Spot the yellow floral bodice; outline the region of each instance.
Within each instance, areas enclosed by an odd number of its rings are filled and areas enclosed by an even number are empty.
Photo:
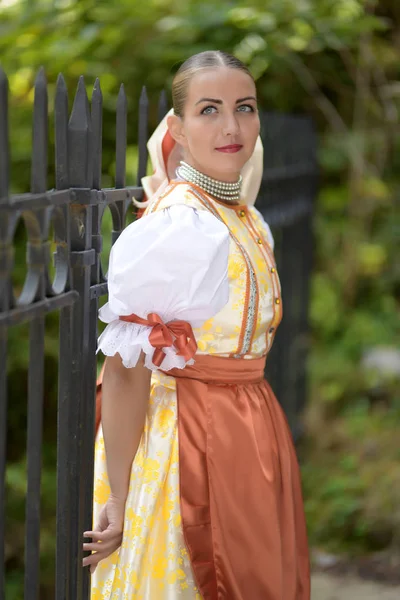
[[[173,182],[159,198],[150,204],[146,212],[152,213],[180,203],[198,210],[208,211],[226,224],[230,234],[230,243],[228,263],[229,299],[226,305],[213,317],[194,330],[198,346],[198,353],[230,357],[258,358],[268,353],[282,316],[281,290],[274,257],[269,229],[259,212],[253,207],[235,205],[229,206],[214,199],[195,185],[184,182]]]

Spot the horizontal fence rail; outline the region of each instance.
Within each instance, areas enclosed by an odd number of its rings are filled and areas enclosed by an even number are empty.
[[[8,394],[7,389],[7,361],[10,327],[26,323],[29,327],[29,364],[27,368],[27,472],[24,599],[40,599],[40,537],[46,317],[56,314],[59,320],[59,355],[57,431],[57,516],[55,594],[56,600],[80,600],[89,598],[89,573],[82,569],[82,531],[91,528],[95,402],[97,362],[96,351],[98,300],[107,293],[107,280],[101,260],[103,249],[102,222],[107,209],[111,211],[113,244],[124,227],[133,198],[141,201],[144,195],[141,182],[146,173],[148,160],[149,100],[143,87],[138,106],[138,167],[134,185],[126,185],[128,103],[123,84],[119,91],[116,106],[115,182],[112,188],[102,188],[103,100],[100,82],[96,79],[89,103],[83,76],[79,80],[72,108],[69,113],[67,86],[62,75],[58,77],[54,102],[55,188],[48,190],[48,100],[46,76],[42,68],[37,75],[34,96],[30,193],[10,195],[10,161],[8,87],[7,77],[0,68],[0,600],[5,600],[6,475]],[[284,407],[295,435],[299,433],[298,417],[306,398],[305,360],[308,341],[308,321],[307,314],[312,256],[312,235],[311,222],[317,183],[316,136],[308,118],[263,113],[261,117],[264,148],[264,174],[257,206],[273,229],[284,300],[284,318],[268,361],[267,374]],[[26,275],[21,289],[16,289],[12,279],[16,248],[16,233],[22,226],[26,235]],[[167,95],[162,91],[158,106],[158,120],[168,112]]]

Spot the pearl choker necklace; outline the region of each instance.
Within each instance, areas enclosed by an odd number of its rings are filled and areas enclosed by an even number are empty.
[[[240,199],[240,193],[242,182],[242,176],[240,176],[238,181],[233,183],[220,181],[212,178],[202,173],[190,165],[183,161],[181,161],[176,173],[180,179],[196,184],[209,194],[227,203],[237,203]]]

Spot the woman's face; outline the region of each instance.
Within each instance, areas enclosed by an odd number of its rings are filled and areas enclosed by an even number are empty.
[[[238,179],[241,169],[252,155],[260,128],[257,106],[255,85],[251,77],[241,70],[224,67],[200,70],[190,81],[182,119],[173,115],[168,123],[174,139],[183,146],[185,160],[198,170],[218,180],[233,181]]]

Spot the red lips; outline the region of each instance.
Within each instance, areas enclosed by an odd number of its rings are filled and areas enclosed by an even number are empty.
[[[222,147],[216,148],[217,151],[230,153],[234,153],[240,151],[243,146],[239,144],[232,144],[234,145],[229,145]]]

